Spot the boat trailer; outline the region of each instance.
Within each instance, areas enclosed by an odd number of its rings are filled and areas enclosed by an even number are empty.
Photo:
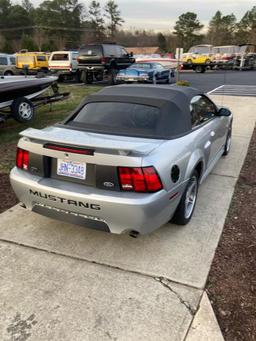
[[[60,101],[65,99],[70,96],[70,92],[66,92],[60,93],[59,91],[59,87],[56,81],[50,87],[49,89],[51,89],[53,93],[52,95],[43,96],[39,96],[29,100],[24,97],[20,97],[16,98],[10,106],[6,108],[0,109],[0,124],[4,123],[8,119],[12,118],[16,119],[15,116],[16,116],[14,112],[15,108],[15,103],[17,103],[22,99],[26,99],[26,102],[31,105],[33,110],[37,108],[38,107]]]

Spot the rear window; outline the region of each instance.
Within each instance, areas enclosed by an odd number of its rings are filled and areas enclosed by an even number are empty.
[[[80,49],[80,54],[90,56],[100,56],[98,55],[102,56],[102,47],[99,45],[90,45],[86,46]]]
[[[69,59],[69,54],[67,53],[63,54],[57,53],[59,54],[53,54],[51,58],[52,61],[68,61]]]
[[[156,107],[142,104],[127,103],[119,102],[97,102],[86,104],[76,116],[66,124],[76,127],[79,127],[85,130],[109,134],[143,137],[157,137],[159,129],[161,117],[160,109]]]

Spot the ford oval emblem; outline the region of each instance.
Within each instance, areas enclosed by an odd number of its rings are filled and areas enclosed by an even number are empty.
[[[115,186],[115,184],[111,182],[105,182],[102,184],[106,187],[109,187],[110,188]]]

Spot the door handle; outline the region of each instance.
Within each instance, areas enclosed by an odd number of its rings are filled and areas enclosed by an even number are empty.
[[[212,130],[210,134],[212,138],[213,137],[215,136],[215,132],[213,131]]]

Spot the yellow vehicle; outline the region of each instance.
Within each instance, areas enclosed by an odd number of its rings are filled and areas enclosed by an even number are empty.
[[[47,71],[48,69],[48,61],[49,55],[43,52],[29,52],[25,50],[23,50],[16,54],[16,68],[19,69],[26,69],[29,71],[27,72]]]
[[[201,45],[192,46],[187,53],[184,53],[182,58],[182,62],[185,63],[192,65],[195,64],[210,64],[213,60],[213,45],[203,44]]]

